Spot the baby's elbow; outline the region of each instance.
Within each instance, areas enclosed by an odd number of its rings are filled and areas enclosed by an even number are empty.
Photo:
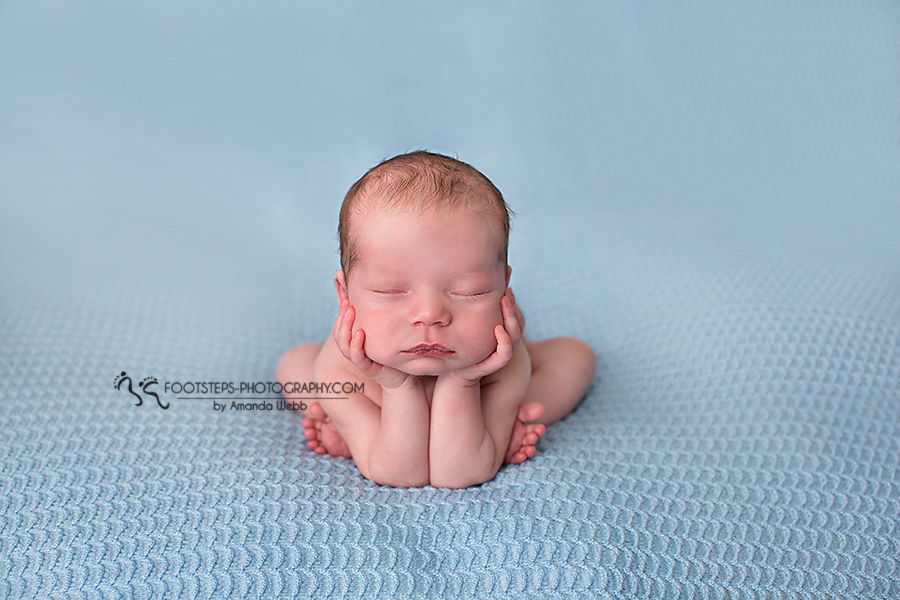
[[[475,486],[480,485],[494,478],[498,470],[491,468],[475,470],[457,473],[433,473],[430,482],[433,487],[451,489],[462,489]]]
[[[379,485],[400,488],[420,488],[429,485],[428,477],[403,477],[377,476],[375,477],[369,477],[370,480]]]
[[[391,469],[379,469],[377,465],[369,465],[370,469],[360,470],[364,477],[379,485],[401,488],[413,488],[424,487],[430,484],[427,471],[423,472],[415,470],[408,472],[401,472]]]

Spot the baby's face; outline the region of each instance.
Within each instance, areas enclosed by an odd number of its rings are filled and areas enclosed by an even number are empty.
[[[358,258],[350,273],[346,290],[356,313],[354,328],[365,331],[365,351],[370,359],[413,375],[440,375],[477,363],[497,349],[493,328],[501,322],[500,302],[508,282],[507,268],[500,257],[501,245],[497,229],[489,218],[465,210],[443,209],[418,214],[405,208],[369,208],[363,215],[357,215],[353,233],[357,246]],[[336,279],[340,295],[342,274],[339,270]]]

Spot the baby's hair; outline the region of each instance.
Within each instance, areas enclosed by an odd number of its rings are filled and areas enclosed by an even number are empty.
[[[360,203],[374,192],[379,193],[379,204],[422,210],[428,208],[452,208],[463,207],[483,212],[490,217],[495,217],[501,229],[502,237],[501,258],[506,265],[507,259],[511,211],[504,200],[501,193],[486,176],[470,165],[450,157],[425,151],[417,151],[387,159],[364,174],[350,189],[344,199],[340,212],[338,233],[340,242],[341,264],[346,279],[358,256],[358,250],[351,234],[351,217],[361,212]]]

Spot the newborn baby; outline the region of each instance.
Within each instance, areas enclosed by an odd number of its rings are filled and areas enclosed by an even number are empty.
[[[509,210],[499,191],[481,172],[458,160],[426,152],[416,152],[389,159],[367,172],[349,191],[341,208],[339,230],[342,268],[333,277],[339,306],[331,338],[320,344],[304,344],[285,353],[277,368],[278,382],[337,381],[361,383],[364,393],[351,393],[347,399],[324,399],[310,405],[302,422],[309,447],[317,453],[352,458],[363,476],[379,484],[401,487],[426,486],[459,488],[480,484],[493,478],[504,463],[520,463],[533,456],[537,440],[547,425],[566,416],[585,395],[595,370],[595,356],[587,344],[569,337],[532,342],[523,340],[524,318],[508,285],[511,271],[507,263]]]

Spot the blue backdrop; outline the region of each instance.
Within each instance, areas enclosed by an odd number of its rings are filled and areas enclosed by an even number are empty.
[[[8,0],[0,2],[0,597],[87,597],[772,598],[900,597],[900,5],[892,1],[505,2],[149,2]],[[593,345],[600,362],[587,400],[542,439],[536,457],[475,489],[383,489],[363,479],[350,461],[317,457],[305,448],[299,417],[284,411],[214,411],[213,402],[165,390],[172,382],[271,382],[279,355],[295,344],[327,336],[336,310],[331,277],[338,266],[335,235],[340,199],[356,177],[385,157],[420,147],[457,155],[492,178],[516,212],[510,254],[514,288],[528,319],[528,336],[576,335]]]

